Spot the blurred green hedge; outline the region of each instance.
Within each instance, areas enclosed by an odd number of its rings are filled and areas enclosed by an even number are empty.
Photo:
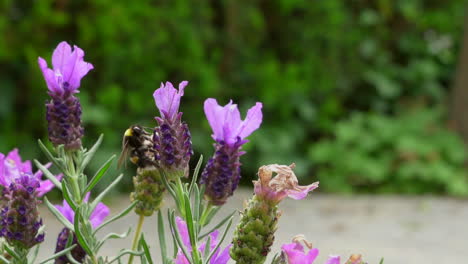
[[[307,182],[315,181],[315,163],[308,154],[314,143],[334,133],[337,121],[347,119],[355,110],[393,116],[409,104],[419,103],[425,108],[443,104],[449,91],[461,37],[465,1],[408,0],[328,0],[324,1],[296,0],[214,0],[208,1],[183,0],[135,1],[111,0],[43,0],[39,1],[5,0],[0,3],[0,90],[0,151],[5,152],[17,145],[28,159],[39,155],[35,138],[47,138],[43,104],[47,98],[46,87],[37,64],[37,56],[48,58],[59,41],[66,40],[83,48],[86,53],[85,59],[96,67],[83,81],[80,96],[83,105],[87,145],[101,133],[106,134],[102,156],[119,152],[122,133],[131,124],[154,125],[152,118],[157,114],[151,94],[162,81],[190,81],[183,100],[182,111],[191,128],[197,153],[211,155],[211,132],[204,117],[202,103],[206,97],[216,97],[221,104],[233,99],[244,111],[256,101],[264,102],[264,125],[250,138],[252,142],[245,146],[250,153],[243,157],[245,182],[253,178],[259,164],[297,162],[297,174]]]

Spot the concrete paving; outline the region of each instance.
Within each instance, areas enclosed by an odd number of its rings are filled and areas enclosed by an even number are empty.
[[[352,253],[361,253],[369,264],[379,263],[381,257],[385,258],[385,264],[429,264],[452,263],[468,263],[468,201],[447,198],[427,197],[373,196],[341,196],[312,193],[307,199],[300,201],[287,199],[279,206],[283,211],[272,252],[278,252],[282,243],[289,242],[295,234],[304,234],[320,251],[320,255],[315,263],[324,263],[329,254],[342,255],[342,263]],[[40,259],[52,254],[55,244],[55,240],[62,226],[45,208],[41,208],[41,213],[47,226],[46,240],[41,252]],[[143,233],[149,242],[154,259],[159,260],[155,216],[146,220]],[[243,202],[251,196],[251,190],[239,189],[217,216],[243,208]],[[132,213],[126,217],[100,231],[101,235],[110,232],[124,233],[130,225],[134,230],[138,217]],[[111,256],[121,249],[130,247],[131,238],[110,241],[101,251],[100,255]],[[129,205],[128,197],[122,196],[113,199],[111,210],[114,214]],[[166,207],[174,206],[169,196],[167,197]]]

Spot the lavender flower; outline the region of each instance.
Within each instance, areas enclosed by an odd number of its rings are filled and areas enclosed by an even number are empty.
[[[3,187],[2,196],[3,205],[0,211],[0,237],[3,237],[12,245],[19,248],[28,249],[44,240],[44,233],[40,232],[42,221],[39,216],[37,207],[40,202],[37,198],[51,190],[55,186],[48,180],[42,182],[42,172],[32,173],[31,161],[27,161],[23,162],[16,148],[6,156],[0,152],[0,185]]]
[[[83,60],[84,54],[83,50],[76,46],[72,49],[66,41],[59,43],[52,56],[52,61],[53,69],[48,68],[47,62],[43,58],[39,57],[38,62],[48,87],[48,93],[52,99],[46,104],[49,139],[56,146],[64,144],[66,149],[75,150],[81,148],[81,139],[84,130],[81,124],[81,105],[78,98],[73,95],[78,92],[81,79],[93,68],[92,64],[88,63]]]
[[[245,152],[241,151],[242,145],[247,142],[246,137],[259,128],[262,121],[262,104],[258,103],[248,110],[245,120],[241,120],[240,114],[236,104],[231,101],[223,107],[219,105],[215,99],[209,98],[204,102],[204,110],[213,132],[212,138],[217,142],[214,145],[215,149],[215,153],[208,162],[202,174],[201,183],[206,185],[206,193],[205,197],[214,205],[221,205],[225,203],[228,197],[232,195],[234,191],[237,187],[240,179],[240,158]]]
[[[161,168],[165,171],[166,175],[171,179],[181,176],[186,176],[188,173],[188,165],[190,158],[193,154],[191,138],[190,132],[186,123],[181,121],[182,113],[178,112],[181,98],[183,95],[185,86],[189,83],[185,80],[179,84],[178,92],[169,81],[165,85],[161,83],[161,87],[155,91],[153,95],[155,100],[156,105],[160,111],[161,117],[156,117],[158,124],[154,131],[153,140],[156,153],[156,159]]]
[[[186,223],[180,217],[176,217],[176,222],[178,230],[182,238],[184,244],[188,249],[190,254],[192,250],[191,246],[190,239]],[[209,264],[226,264],[230,259],[229,255],[229,251],[232,245],[230,243],[221,253],[219,247],[210,260]],[[213,250],[219,243],[217,239],[219,234],[218,230],[216,230],[210,234],[210,250]],[[180,249],[179,250],[177,256],[175,260],[175,264],[190,264],[190,263]],[[205,250],[206,241],[199,246],[198,250],[202,255]]]
[[[103,203],[99,203],[96,207],[92,213],[90,217],[90,221],[92,228],[98,227],[109,214],[110,212],[109,208]],[[57,240],[56,249],[56,253],[64,250],[69,236],[73,232],[65,227],[59,234]],[[64,217],[72,223],[74,223],[75,214],[73,210],[64,199],[62,206],[58,205],[54,206],[61,212]],[[79,245],[75,236],[73,236],[73,240],[72,244],[76,245],[71,254],[73,258],[81,263],[83,262],[85,257],[86,257],[86,253],[83,248]],[[62,256],[57,258],[55,262],[57,264],[62,264],[69,263],[67,256]],[[87,193],[84,199],[84,203],[88,201],[90,194],[91,193]]]

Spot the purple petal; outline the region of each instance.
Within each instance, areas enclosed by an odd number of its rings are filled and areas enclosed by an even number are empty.
[[[63,91],[62,90],[58,84],[56,76],[53,70],[48,68],[47,63],[43,58],[39,57],[38,59],[38,63],[40,68],[42,72],[48,88],[51,92],[57,93],[61,93]]]
[[[190,263],[185,256],[180,250],[180,248],[176,258],[175,263],[176,264],[190,264]]]
[[[7,183],[5,172],[6,168],[5,167],[5,163],[6,159],[4,154],[0,153],[0,184],[4,186],[4,187],[8,186],[8,181]]]
[[[63,74],[63,78],[64,82],[68,82],[70,90],[73,92],[79,88],[81,79],[89,72],[89,70],[93,69],[93,65],[84,61],[84,51],[78,47],[74,45],[74,50],[68,58],[63,66],[62,65],[61,71]]]
[[[74,215],[75,215],[73,210],[72,209],[64,199],[63,202],[63,206],[57,205],[54,206],[61,212],[61,214],[73,224],[74,222]]]
[[[90,195],[90,192],[87,192],[83,200],[86,204],[87,203],[89,199]]]
[[[224,140],[229,144],[235,143],[239,134],[239,131],[241,127],[242,121],[240,115],[240,113],[236,104],[232,104],[232,100],[223,109],[224,113],[223,122],[224,122],[223,127]]]
[[[38,197],[42,197],[45,194],[52,190],[55,186],[52,182],[53,181],[47,180],[43,180],[45,181],[40,181],[40,187],[37,189],[38,193]],[[61,174],[60,174],[56,176],[56,177],[58,181],[61,181],[63,175]],[[40,178],[41,177],[37,178],[40,179]],[[42,177],[42,174],[41,175]]]
[[[317,248],[310,249],[307,255],[304,253],[303,248],[301,251],[297,246],[298,243],[288,243],[290,244],[285,244],[281,247],[283,252],[287,255],[288,263],[301,264],[312,264],[318,255],[319,252]]]
[[[340,264],[340,256],[329,256],[329,258],[325,264]]]
[[[179,111],[180,102],[182,95],[183,97],[185,86],[189,83],[186,81],[184,81],[179,84],[179,90],[177,91],[170,82],[166,82],[166,84],[161,84],[161,87],[154,92],[153,95],[156,105],[160,111],[161,115],[162,116],[168,119],[173,119]]]
[[[71,46],[65,41],[61,41],[58,45],[54,51],[52,57],[52,64],[54,69],[63,69],[66,64],[72,53],[72,51]]]
[[[187,226],[185,221],[180,218],[181,217],[176,217],[176,222],[178,230],[182,238],[183,242],[186,247],[190,249],[191,247],[190,239]]]
[[[226,264],[230,259],[229,251],[232,246],[232,244],[231,244],[227,246],[220,254],[215,257],[215,256],[212,257],[214,258],[210,260],[210,264]]]
[[[223,107],[219,106],[216,100],[217,99],[209,98],[205,100],[204,105],[204,111],[210,125],[213,131],[213,138],[216,140],[224,140],[223,126],[224,124],[224,112]]]
[[[309,192],[317,188],[318,186],[318,181],[307,186],[297,186],[296,189],[292,189],[286,190],[286,192],[288,196],[289,197],[296,200],[300,200],[305,198]]]
[[[103,221],[110,213],[110,211],[108,207],[104,204],[102,203],[98,203],[98,204],[92,213],[90,217],[90,221],[93,228],[95,228],[99,226]]]
[[[240,130],[238,134],[242,139],[246,138],[248,136],[254,131],[259,128],[261,123],[262,123],[262,103],[257,102],[256,105],[249,109],[247,115],[245,119],[242,123]]]

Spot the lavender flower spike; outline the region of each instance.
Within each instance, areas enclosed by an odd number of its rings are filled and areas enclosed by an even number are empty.
[[[48,68],[47,62],[41,57],[38,58],[38,64],[41,69],[48,88],[48,93],[52,99],[46,104],[49,139],[55,145],[64,144],[66,149],[75,150],[81,148],[81,138],[83,135],[83,129],[81,125],[81,105],[78,98],[73,95],[79,92],[80,81],[93,67],[93,65],[83,60],[84,54],[83,50],[76,46],[72,49],[68,42],[62,41],[54,51],[52,57],[52,64],[53,68]]]
[[[213,132],[212,138],[217,142],[214,144],[215,150],[215,154],[208,162],[202,174],[201,183],[206,185],[206,193],[205,197],[214,205],[221,205],[225,203],[228,197],[232,195],[234,191],[237,187],[240,179],[240,158],[245,152],[241,151],[242,145],[247,142],[246,137],[259,128],[262,121],[262,104],[257,101],[256,105],[249,109],[245,120],[241,120],[240,114],[236,104],[231,101],[226,106],[220,106],[215,99],[209,98],[204,102],[204,110]]]
[[[44,233],[40,232],[42,224],[42,219],[40,219],[37,207],[40,203],[38,197],[51,190],[54,186],[49,180],[43,181],[41,172],[32,173],[31,161],[27,161],[23,162],[17,148],[6,155],[0,153],[0,184],[3,188],[1,201],[2,207],[0,210],[0,237],[4,237],[9,244],[25,249],[29,249],[44,240]]]
[[[193,154],[191,138],[190,132],[186,123],[181,121],[182,114],[179,110],[180,100],[184,93],[184,89],[189,82],[184,81],[179,84],[179,90],[176,90],[170,82],[166,82],[166,84],[161,84],[161,87],[155,91],[153,95],[155,100],[156,105],[160,111],[161,117],[156,117],[158,125],[154,130],[153,138],[154,146],[156,153],[156,159],[159,165],[170,179],[188,175],[188,165],[190,158]]]
[[[182,238],[183,243],[188,249],[190,254],[193,249],[191,247],[190,239],[186,223],[180,217],[176,217],[176,222],[178,230]],[[219,247],[213,255],[211,259],[209,264],[226,264],[230,260],[229,251],[232,245],[233,244],[229,244],[221,253]],[[210,234],[210,250],[212,250],[217,246],[218,242],[218,238],[219,232],[216,230]],[[175,260],[175,264],[190,264],[190,263],[180,249],[179,250]],[[201,244],[198,250],[201,253],[205,252],[206,242]]]
[[[91,224],[92,228],[98,227],[109,214],[110,212],[109,208],[103,203],[99,203],[91,214],[90,219]],[[59,233],[57,240],[56,249],[56,253],[65,249],[66,244],[69,236],[72,230],[65,228]],[[74,219],[75,215],[73,210],[64,199],[62,207],[61,205],[54,205],[61,213],[64,217],[72,223],[74,223]],[[73,258],[81,263],[83,262],[86,256],[86,253],[83,248],[79,245],[75,236],[73,236],[73,240],[72,244],[78,245],[72,250],[72,254]],[[57,258],[55,262],[57,264],[62,264],[69,263],[67,256],[62,256]],[[91,193],[87,193],[85,197],[84,202],[88,201],[90,194]]]

